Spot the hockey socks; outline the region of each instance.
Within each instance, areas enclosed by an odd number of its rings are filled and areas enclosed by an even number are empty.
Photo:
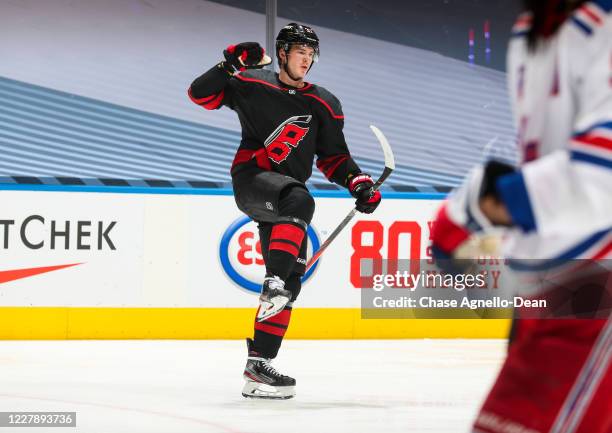
[[[275,358],[280,348],[282,341],[290,322],[292,306],[286,306],[281,312],[260,322],[255,319],[254,346],[255,350],[267,358],[271,359]]]
[[[300,250],[305,235],[305,231],[303,227],[297,224],[289,223],[283,223],[279,224],[275,224],[272,229],[269,244],[268,255],[268,259],[266,263],[268,274],[278,276],[285,281],[292,271]]]

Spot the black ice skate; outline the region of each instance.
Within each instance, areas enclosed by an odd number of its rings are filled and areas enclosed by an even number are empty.
[[[277,276],[266,276],[264,281],[260,298],[260,306],[257,315],[257,321],[260,322],[268,318],[273,316],[282,311],[291,298],[291,292],[284,289],[285,282]]]
[[[242,396],[250,398],[273,399],[287,399],[292,398],[295,394],[295,379],[288,376],[282,375],[271,366],[271,360],[263,357],[253,349],[253,341],[247,337],[248,357],[243,376],[246,382],[242,391]]]

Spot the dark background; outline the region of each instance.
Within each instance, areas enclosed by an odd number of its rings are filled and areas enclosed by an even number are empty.
[[[311,24],[432,51],[461,60],[468,61],[468,37],[470,28],[474,30],[474,63],[504,71],[506,50],[510,30],[515,19],[520,10],[520,0],[414,0],[408,1],[392,0],[278,0],[277,16]],[[265,14],[265,0],[211,0],[218,3]],[[490,23],[491,38],[490,42],[491,52],[489,62],[485,56],[484,24],[487,19]],[[322,41],[321,52],[323,60],[325,56],[325,42]],[[286,24],[281,20],[277,20],[277,29]]]

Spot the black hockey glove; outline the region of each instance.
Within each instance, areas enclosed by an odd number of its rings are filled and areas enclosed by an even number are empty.
[[[223,52],[225,58],[224,67],[230,73],[234,73],[239,71],[243,71],[247,69],[259,69],[271,63],[271,58],[265,54],[265,49],[256,42],[245,42],[235,45],[229,45]]]
[[[503,162],[495,160],[491,160],[486,163],[481,189],[479,197],[492,196],[499,200],[500,198],[497,190],[496,183],[499,178],[505,175],[515,172],[515,168]]]
[[[374,182],[368,174],[360,173],[349,178],[348,183],[348,189],[352,196],[356,198],[356,207],[359,212],[370,214],[377,208],[380,203],[382,197],[380,191],[373,191]]]

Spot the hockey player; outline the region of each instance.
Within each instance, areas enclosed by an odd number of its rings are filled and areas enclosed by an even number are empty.
[[[599,260],[612,258],[612,0],[579,1],[565,0],[524,0],[527,12],[520,16],[514,28],[508,51],[508,81],[523,163],[518,171],[494,162],[476,169],[440,209],[431,235],[436,257],[455,256],[473,234],[486,231],[493,226],[508,228],[503,243],[503,252],[519,270],[533,272],[554,268],[569,259]],[[612,323],[605,320],[586,319],[516,320],[507,358],[474,424],[473,432],[484,433],[522,432],[527,433],[612,433],[612,376],[610,364],[612,341]]]
[[[259,44],[252,42],[230,45],[223,53],[226,59],[194,80],[189,90],[190,100],[209,110],[227,106],[238,114],[242,130],[242,139],[231,168],[235,200],[239,209],[257,222],[266,271],[254,327],[254,339],[247,339],[248,357],[244,373],[245,385],[242,393],[244,397],[267,398],[291,398],[294,394],[295,379],[279,373],[271,366],[271,360],[275,358],[289,324],[293,303],[301,290],[301,278],[305,272],[307,242],[304,236],[313,216],[315,202],[304,184],[310,176],[315,155],[317,166],[329,180],[346,188],[356,200],[357,210],[367,213],[373,212],[381,201],[381,193],[373,190],[374,183],[369,175],[362,173],[350,154],[343,134],[343,114],[339,100],[326,89],[305,81],[305,76],[319,57],[319,39],[310,27],[291,22],[281,29],[276,40],[276,56],[281,73],[260,69],[271,61]]]

